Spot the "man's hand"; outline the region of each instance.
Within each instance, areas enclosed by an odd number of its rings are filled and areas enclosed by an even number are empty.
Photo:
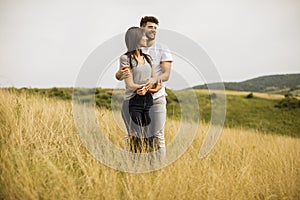
[[[162,87],[162,83],[161,79],[158,78],[158,82],[157,83],[153,85],[153,87],[148,90],[148,92],[153,93],[155,93],[159,91]]]
[[[152,88],[154,87],[154,86],[157,82],[157,78],[154,78],[152,77],[148,80],[150,81],[146,84],[145,85],[147,91]]]
[[[119,70],[116,74],[116,78],[119,80],[128,78],[130,74],[130,67],[128,66],[123,66],[123,67],[119,69]]]

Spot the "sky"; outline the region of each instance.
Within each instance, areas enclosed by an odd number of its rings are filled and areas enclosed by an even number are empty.
[[[153,15],[159,19],[160,23],[159,29],[172,30],[187,37],[199,45],[207,54],[214,64],[222,81],[242,81],[260,76],[278,74],[300,73],[300,0],[239,0],[181,1],[167,0],[139,1],[135,0],[121,1],[111,0],[107,1],[59,0],[46,0],[42,1],[34,0],[0,0],[0,87],[12,86],[17,87],[45,88],[54,87],[73,87],[83,65],[92,53],[106,41],[117,35],[122,34],[133,25],[138,26],[142,16]],[[184,80],[189,79],[188,85],[193,86],[214,80],[206,80],[198,76],[193,77],[193,71],[189,64],[178,55],[174,55],[171,77],[167,85],[172,89],[180,89],[183,85]],[[122,83],[115,80],[113,75],[119,66],[117,60],[113,60],[105,74],[99,78],[99,87],[122,87]],[[124,48],[124,44],[120,44],[120,48]]]

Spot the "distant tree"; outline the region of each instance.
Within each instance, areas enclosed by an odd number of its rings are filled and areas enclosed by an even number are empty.
[[[254,97],[253,93],[252,92],[250,93],[245,97],[249,99]]]
[[[284,98],[288,98],[292,97],[292,94],[291,93],[287,93],[283,95],[286,97]]]

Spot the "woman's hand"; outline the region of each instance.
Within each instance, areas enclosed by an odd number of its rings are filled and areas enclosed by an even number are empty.
[[[147,91],[155,86],[157,82],[157,78],[155,77],[151,77],[148,82],[148,83],[145,84],[146,89]]]
[[[141,85],[142,87],[138,89],[137,89],[136,93],[142,96],[144,96],[148,91],[148,87],[147,89],[146,85]]]

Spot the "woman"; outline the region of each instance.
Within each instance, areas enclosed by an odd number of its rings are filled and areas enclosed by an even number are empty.
[[[151,57],[143,53],[140,48],[147,46],[147,38],[143,29],[136,27],[132,27],[127,30],[125,37],[125,41],[127,48],[127,52],[120,57],[120,69],[115,76],[122,76],[122,74],[117,74],[126,72],[128,74],[124,79],[126,87],[122,109],[122,116],[129,136],[127,142],[131,151],[136,152],[142,152],[143,149],[150,150],[154,149],[154,137],[150,135],[149,126],[148,126],[151,122],[149,111],[153,103],[152,93],[156,92],[162,87],[158,84],[154,84],[152,89],[145,86],[150,82],[156,82],[156,78],[154,76],[154,70],[151,63]]]

